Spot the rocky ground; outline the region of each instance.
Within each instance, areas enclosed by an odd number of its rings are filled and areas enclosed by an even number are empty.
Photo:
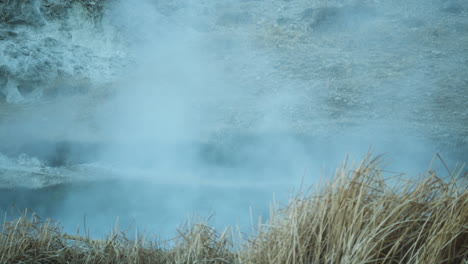
[[[100,106],[112,98],[121,85],[117,85],[138,61],[138,55],[132,47],[153,37],[138,24],[148,20],[157,24],[153,34],[164,37],[166,29],[179,30],[188,36],[186,40],[198,57],[188,60],[195,65],[186,66],[184,60],[177,59],[160,67],[160,84],[177,82],[186,87],[199,80],[186,73],[202,67],[201,76],[208,76],[212,67],[219,78],[200,81],[205,86],[214,86],[207,90],[195,88],[190,106],[204,115],[201,141],[228,141],[232,135],[242,134],[281,133],[324,137],[350,133],[356,136],[408,136],[427,139],[438,148],[450,151],[455,159],[466,161],[468,148],[468,4],[463,1],[357,1],[253,0],[212,2],[207,0],[192,2],[169,0],[146,1],[142,9],[131,3],[119,4],[131,14],[118,20],[113,12],[117,1],[0,1],[0,92],[0,130],[2,150],[11,153],[9,159],[18,160],[24,142],[84,142],[92,145],[109,139],[96,113],[106,116]],[[168,44],[161,47],[170,54],[188,50],[174,48],[168,36]],[[146,18],[143,11],[152,9]],[[224,90],[215,89],[220,82]]]
[[[323,4],[310,5],[310,1],[273,1],[268,5],[258,1],[247,1],[237,9],[228,7],[232,21],[224,22],[226,28],[235,34],[252,34],[252,45],[256,45],[258,53],[267,57],[272,70],[255,72],[255,67],[237,67],[246,71],[240,75],[256,80],[256,97],[274,92],[298,94],[303,100],[296,100],[293,105],[284,105],[284,111],[295,130],[302,130],[307,133],[314,133],[318,124],[326,120],[327,130],[334,123],[357,125],[373,122],[383,125],[398,126],[402,129],[436,137],[441,141],[466,145],[467,125],[466,98],[467,76],[467,27],[466,4],[459,2],[432,3],[422,6],[413,1],[400,2],[396,1],[387,5],[379,3]],[[241,10],[256,10],[251,12]]]

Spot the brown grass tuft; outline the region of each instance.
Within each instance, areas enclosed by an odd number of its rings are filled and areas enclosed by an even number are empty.
[[[223,233],[219,234],[212,228],[203,223],[199,223],[189,227],[186,231],[179,231],[180,236],[176,240],[176,244],[170,254],[173,263],[210,263],[217,264],[234,263],[237,255],[232,252],[233,244],[227,228]]]
[[[402,181],[402,179],[384,180],[375,160],[365,159],[357,169],[348,171],[345,166],[338,170],[335,178],[318,192],[312,196],[298,197],[282,210],[276,210],[268,223],[260,228],[258,235],[249,243],[246,252],[246,258],[248,263],[462,263],[468,259],[468,194],[466,182],[460,186],[462,179],[451,179],[445,182],[433,172],[428,172],[423,178],[412,181]]]
[[[468,184],[464,176],[441,179],[432,170],[418,179],[407,180],[402,177],[384,178],[377,159],[366,158],[355,170],[348,170],[345,163],[337,172],[333,179],[315,191],[309,190],[308,194],[299,194],[284,208],[273,210],[269,222],[259,225],[257,234],[235,246],[232,233],[227,230],[220,234],[202,222],[180,231],[172,246],[164,248],[142,236],[136,235],[134,239],[128,239],[126,235],[116,229],[105,240],[94,240],[86,237],[63,234],[59,226],[49,220],[43,221],[36,215],[27,213],[13,221],[3,223],[0,235],[0,263],[217,263],[373,263],[468,263]]]

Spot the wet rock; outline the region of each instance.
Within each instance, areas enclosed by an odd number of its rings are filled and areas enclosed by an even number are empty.
[[[52,19],[56,20],[66,18],[69,14],[71,9],[77,6],[81,6],[85,12],[90,18],[97,19],[102,18],[103,10],[109,1],[107,0],[94,1],[90,0],[76,0],[72,1],[68,0],[48,0],[46,1],[42,1],[39,5],[39,9],[41,14],[47,19]]]
[[[309,8],[304,10],[300,15],[301,21],[307,23],[308,29],[314,31],[324,31],[344,29],[348,29],[357,25],[358,25],[375,16],[375,10],[369,7],[360,5],[356,6],[331,7],[313,8]]]
[[[8,31],[9,30],[5,31],[0,31],[0,40],[12,39],[18,36],[18,34],[12,31]]]
[[[292,19],[284,17],[279,17],[276,21],[277,24],[280,25],[286,25],[292,23],[293,21]]]
[[[88,11],[88,15],[95,19],[99,19],[103,16],[103,11],[106,6],[110,1],[108,0],[95,0],[97,1],[89,0],[77,0],[76,2],[80,4]]]
[[[453,28],[454,32],[459,33],[468,34],[468,23],[457,23],[453,25]]]
[[[18,157],[18,162],[24,163],[21,165],[29,165],[25,162],[32,162],[42,164],[51,167],[60,167],[66,165],[76,165],[96,161],[98,153],[102,148],[102,144],[93,142],[67,141],[60,141],[32,140],[28,139],[20,143],[3,144],[5,145],[0,146],[0,155],[5,154],[9,157]],[[2,157],[0,156],[0,162]]]
[[[173,14],[182,8],[183,8],[184,4],[187,4],[183,2],[185,1],[177,0],[156,0],[152,2],[155,6],[158,12],[163,15],[168,16],[172,15]]]
[[[68,11],[71,6],[69,1],[46,1],[41,5],[40,10],[41,12],[46,18],[51,19],[59,19],[64,18],[68,15]]]
[[[218,17],[217,22],[218,25],[225,26],[229,26],[247,24],[252,22],[252,17],[249,13],[245,12],[227,12]]]
[[[40,98],[44,95],[53,96],[64,94],[87,92],[89,88],[83,88],[84,84],[91,86],[92,82],[83,82],[83,80],[93,80],[98,83],[106,71],[110,75],[117,66],[122,64],[118,56],[112,53],[111,49],[103,51],[98,48],[103,45],[110,47],[114,44],[105,39],[102,24],[103,7],[111,0],[98,1],[82,0],[46,0],[4,1],[0,0],[0,72],[0,101],[11,103],[17,103],[25,101],[33,101]]]
[[[10,75],[8,67],[4,65],[0,65],[0,97],[2,101],[9,102],[15,101],[17,100],[13,100],[17,97],[18,90],[14,91],[15,90],[11,88],[16,88],[13,83],[9,80],[9,75]]]
[[[8,1],[4,0],[0,2],[0,9],[2,13],[0,17],[0,23],[8,24],[14,26],[19,25],[40,26],[44,25],[44,20],[39,11],[39,6],[40,2],[32,0],[16,1]]]
[[[424,20],[417,18],[405,18],[407,19],[403,19],[402,22],[404,25],[410,28],[420,28],[426,25],[426,22]]]
[[[323,8],[309,8],[305,10],[301,13],[301,16],[302,20],[309,20],[312,22],[318,23],[331,19],[339,14],[339,8],[335,7],[325,7]]]
[[[10,76],[7,80],[5,85],[3,89],[3,92],[6,98],[6,102],[9,103],[18,103],[24,100],[23,96],[21,94],[18,89],[18,85],[16,81],[12,78]]]
[[[466,1],[460,1],[454,0],[456,1],[450,0],[446,0],[442,5],[442,11],[454,14],[459,14],[465,11],[466,8],[468,8]]]

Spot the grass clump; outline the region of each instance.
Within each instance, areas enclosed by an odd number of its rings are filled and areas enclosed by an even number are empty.
[[[433,170],[417,179],[408,180],[402,177],[384,178],[377,159],[366,158],[356,169],[348,170],[346,164],[338,170],[334,178],[316,189],[298,194],[286,207],[273,209],[269,220],[257,228],[258,232],[234,245],[232,233],[227,231],[220,233],[203,223],[194,224],[180,231],[172,246],[164,246],[136,234],[134,239],[129,239],[125,233],[114,230],[110,236],[103,240],[94,240],[86,237],[63,234],[59,226],[49,220],[43,221],[34,214],[25,215],[2,225],[0,237],[0,263],[217,263],[426,263],[468,263],[468,187],[465,176],[452,177],[448,179],[439,178]]]
[[[166,263],[162,251],[153,243],[142,237],[132,240],[128,239],[125,234],[114,230],[113,234],[103,240],[94,240],[87,237],[79,236],[72,236],[61,232],[60,226],[50,220],[42,221],[37,215],[26,212],[23,215],[13,221],[4,223],[2,227],[0,239],[0,263]]]
[[[309,195],[296,197],[286,208],[274,211],[270,221],[260,229],[258,235],[249,243],[246,253],[248,262],[253,263],[461,263],[468,261],[468,194],[466,182],[455,178],[445,181],[438,177],[432,170],[423,177],[412,181],[404,181],[400,178],[385,180],[376,160],[367,159],[355,170],[345,170],[346,166],[338,170],[335,178],[317,191]]]

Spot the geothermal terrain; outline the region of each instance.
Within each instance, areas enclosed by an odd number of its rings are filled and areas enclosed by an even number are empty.
[[[265,216],[274,192],[278,200],[285,201],[291,189],[300,186],[301,182],[315,183],[321,172],[325,176],[349,154],[351,158],[361,158],[369,149],[378,154],[385,153],[389,171],[424,173],[436,152],[444,159],[434,159],[433,167],[448,175],[444,162],[450,169],[468,159],[468,2],[452,0],[360,1],[281,0],[195,1],[163,0],[128,1],[106,0],[0,1],[0,168],[1,210],[10,213],[13,204],[18,209],[30,208],[41,215],[61,220],[69,231],[85,223],[94,235],[105,233],[118,216],[126,228],[142,227],[160,233],[182,223],[186,216],[197,215],[204,219],[210,217],[214,225],[237,224],[244,229],[250,225],[245,216]]]

